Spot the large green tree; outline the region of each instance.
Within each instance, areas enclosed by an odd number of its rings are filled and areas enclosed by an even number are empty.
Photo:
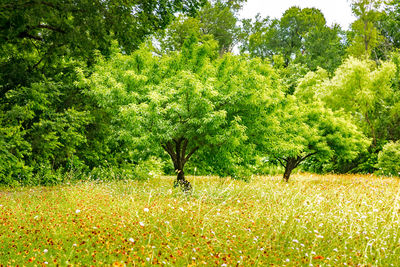
[[[281,97],[278,80],[274,71],[267,63],[257,59],[252,60],[227,54],[220,59],[216,42],[212,41],[198,45],[195,38],[190,38],[184,44],[181,52],[176,52],[159,57],[153,55],[144,48],[130,56],[119,54],[112,57],[111,62],[105,62],[97,67],[92,77],[84,82],[89,87],[88,92],[102,107],[112,113],[112,121],[119,122],[119,126],[125,137],[129,137],[132,145],[128,149],[132,150],[136,147],[142,147],[144,151],[151,151],[158,154],[161,149],[169,155],[177,175],[177,183],[187,190],[191,187],[184,174],[185,164],[197,153],[205,156],[209,152],[216,153],[225,161],[213,169],[219,169],[221,174],[234,175],[233,170],[239,165],[245,166],[247,155],[255,153],[255,144],[268,133],[269,115]],[[219,161],[211,163],[218,165]]]

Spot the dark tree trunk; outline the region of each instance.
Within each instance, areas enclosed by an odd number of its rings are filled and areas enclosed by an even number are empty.
[[[283,178],[285,182],[288,182],[291,174],[294,169],[303,161],[309,157],[314,155],[318,152],[314,152],[312,153],[305,155],[307,156],[301,157],[301,156],[285,158],[277,158],[277,159],[281,165],[285,168],[285,172],[284,173]]]
[[[177,173],[177,178],[173,185],[176,187],[180,186],[182,190],[186,192],[192,189],[190,182],[185,179],[184,171],[184,167],[186,163],[190,158],[198,149],[200,147],[194,147],[187,155],[186,152],[189,141],[185,138],[181,138],[177,139],[174,139],[162,145],[164,149],[170,156],[174,165],[175,172]]]
[[[298,163],[298,161],[297,163],[298,158],[289,158],[287,161],[285,166],[285,170],[283,178],[285,182],[288,182],[292,171],[293,171],[293,169],[297,167]]]

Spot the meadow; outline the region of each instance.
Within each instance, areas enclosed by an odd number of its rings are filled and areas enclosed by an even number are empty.
[[[193,266],[197,265],[228,266],[272,265],[285,266],[400,266],[400,180],[369,175],[333,175],[295,174],[289,183],[282,182],[281,176],[263,177],[254,177],[250,183],[214,177],[188,177],[194,189],[190,196],[172,187],[174,177],[158,177],[146,182],[133,181],[101,182],[86,181],[73,185],[62,185],[51,187],[35,187],[11,189],[0,189],[0,265],[7,265],[111,265],[117,266],[140,265]]]

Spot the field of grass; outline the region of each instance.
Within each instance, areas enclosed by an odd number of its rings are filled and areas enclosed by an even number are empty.
[[[249,183],[212,177],[189,177],[195,190],[189,196],[172,187],[173,177],[162,177],[146,182],[90,182],[52,187],[35,187],[0,191],[0,265],[66,265],[71,264],[92,265],[165,265],[182,266],[189,265],[240,266],[258,265],[299,266],[341,266],[345,265],[400,266],[400,180],[393,178],[383,178],[372,176],[348,176],[297,174],[288,184],[281,181],[281,177],[256,177]]]

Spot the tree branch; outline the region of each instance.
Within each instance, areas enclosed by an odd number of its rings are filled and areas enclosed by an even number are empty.
[[[281,158],[276,157],[276,161],[277,159],[279,163],[284,167],[286,167],[286,166],[283,162]],[[287,163],[287,160],[286,159],[282,159],[285,160]]]
[[[27,38],[36,40],[40,41],[44,41],[44,39],[40,37],[30,34],[27,32],[25,31],[20,33],[19,32],[18,37],[23,38]]]
[[[295,168],[303,161],[309,157],[314,155],[318,153],[316,152],[312,152],[314,153],[311,153],[301,158],[300,156],[298,157],[297,158],[295,166]]]
[[[185,138],[183,142],[183,145],[181,153],[181,158],[184,159],[185,157],[187,147],[188,143],[188,139]]]
[[[188,161],[193,154],[201,147],[198,146],[194,148],[193,148],[185,158],[184,157],[183,164],[184,164]]]

